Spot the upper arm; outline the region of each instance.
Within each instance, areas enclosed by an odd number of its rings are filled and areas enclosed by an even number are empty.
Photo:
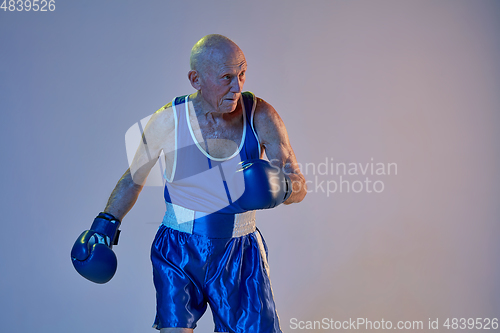
[[[173,114],[173,110],[170,103],[169,103],[154,113],[149,120],[145,127],[136,152],[130,166],[130,172],[133,179],[134,183],[143,185],[151,169],[155,164],[159,157],[161,152],[165,150],[169,142],[174,138],[173,134],[175,130],[175,126]]]
[[[286,128],[280,116],[272,106],[261,98],[257,98],[257,103],[254,118],[254,125],[261,144],[263,146],[267,156],[271,163],[283,169],[287,173],[296,174],[301,175],[296,158],[290,143],[289,140]]]

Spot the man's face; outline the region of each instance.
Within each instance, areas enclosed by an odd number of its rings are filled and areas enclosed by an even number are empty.
[[[223,113],[231,112],[235,110],[242,91],[243,85],[245,81],[245,73],[247,66],[245,58],[241,50],[229,50],[224,52],[220,52],[211,55],[210,59],[207,63],[201,76],[201,94],[205,100],[215,111]]]

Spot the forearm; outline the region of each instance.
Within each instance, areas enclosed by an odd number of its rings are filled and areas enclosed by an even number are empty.
[[[120,220],[129,212],[137,200],[138,196],[144,186],[138,184],[133,181],[130,173],[130,169],[128,169],[121,178],[118,182],[113,191],[104,210],[104,212],[111,214]]]

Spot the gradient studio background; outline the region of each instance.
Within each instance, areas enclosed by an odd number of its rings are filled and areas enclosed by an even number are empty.
[[[208,33],[221,33],[233,39],[245,52],[249,66],[246,87],[271,103],[284,119],[296,154],[301,164],[312,163],[397,163],[397,175],[368,175],[370,180],[384,182],[382,193],[323,193],[327,181],[339,181],[339,174],[313,174],[311,167],[306,175],[311,192],[301,204],[258,213],[258,224],[269,246],[272,283],[284,332],[291,332],[290,320],[357,319],[404,321],[455,318],[500,318],[500,246],[499,239],[500,143],[500,4],[496,1],[147,1],[56,1],[56,12],[0,12],[0,87],[2,171],[0,253],[0,332],[150,332],[155,312],[155,298],[149,255],[150,245],[164,212],[162,188],[146,188],[123,224],[120,245],[115,248],[120,264],[116,275],[110,283],[98,286],[81,278],[72,267],[69,254],[73,242],[103,208],[114,185],[127,167],[124,137],[127,128],[179,95],[193,92],[187,80],[189,50],[197,40]],[[200,322],[198,332],[213,331],[210,314]],[[366,176],[346,175],[344,181],[364,181]]]

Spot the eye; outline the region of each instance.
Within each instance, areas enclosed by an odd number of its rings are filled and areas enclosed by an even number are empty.
[[[231,80],[231,75],[227,74],[228,75],[224,75],[223,78],[223,79],[227,80]]]

